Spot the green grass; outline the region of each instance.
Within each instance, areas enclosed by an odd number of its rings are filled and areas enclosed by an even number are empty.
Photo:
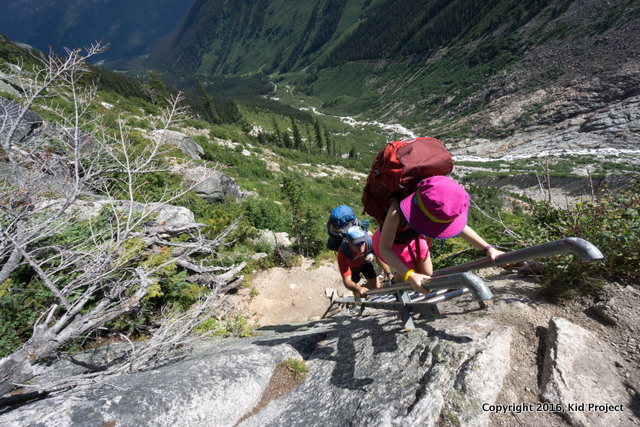
[[[308,372],[308,368],[304,360],[297,359],[292,357],[289,357],[278,364],[285,367],[297,375],[305,376]]]

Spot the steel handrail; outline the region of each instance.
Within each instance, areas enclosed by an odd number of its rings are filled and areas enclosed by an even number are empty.
[[[478,300],[488,300],[492,298],[492,293],[481,278],[470,272],[463,272],[463,273],[434,277],[424,281],[422,285],[425,289],[430,290],[455,289],[467,288],[475,295]],[[389,287],[371,290],[367,291],[367,294],[373,296],[405,291],[413,291],[412,286],[407,282],[392,285]]]
[[[488,258],[484,258],[466,263],[438,270],[434,272],[433,277],[437,277],[497,266],[501,266],[533,259],[551,256],[569,252],[573,252],[580,256],[584,261],[603,259],[604,257],[600,250],[595,246],[589,242],[580,238],[570,237],[543,244],[517,250],[499,255],[494,262]]]

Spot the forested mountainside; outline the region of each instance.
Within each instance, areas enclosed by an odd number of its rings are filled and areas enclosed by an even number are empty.
[[[545,126],[547,136],[557,125],[565,129],[568,119],[590,132],[602,126],[600,118],[591,124],[589,116],[603,109],[616,108],[614,122],[632,110],[637,96],[640,43],[640,3],[633,0],[493,0],[481,2],[470,0],[313,0],[302,2],[279,0],[190,0],[149,2],[53,0],[44,3],[31,0],[7,0],[0,5],[0,30],[16,41],[28,43],[42,50],[84,47],[99,39],[111,43],[111,49],[99,58],[107,67],[127,71],[146,78],[148,69],[157,70],[168,85],[196,90],[196,76],[210,94],[219,97],[247,97],[270,94],[295,107],[315,107],[327,114],[356,116],[386,123],[400,123],[416,134],[435,136],[466,148],[480,139],[503,140],[520,132]]]
[[[198,0],[193,4],[182,22],[150,58],[150,66],[163,72],[165,78],[191,85],[195,76],[210,86],[217,75],[249,75],[266,77],[300,97],[310,99],[326,113],[357,115],[387,122],[399,122],[421,134],[427,134],[455,141],[467,138],[507,138],[519,130],[537,126],[561,123],[629,98],[638,86],[637,76],[640,26],[640,3],[629,0],[598,1],[594,0],[494,0],[483,2],[464,0],[423,2],[415,0],[357,0],[290,2],[279,0]]]
[[[553,2],[549,0],[495,0],[484,2],[469,0],[438,0],[426,2],[419,0],[347,0],[329,1],[319,0],[292,3],[281,0],[199,0],[194,2],[180,26],[155,56],[157,62],[165,62],[177,72],[212,74],[234,74],[263,70],[268,73],[298,70],[309,66],[320,68],[340,65],[350,61],[390,59],[427,55],[453,42],[466,44],[500,30],[505,36],[515,32]],[[503,43],[495,48],[499,51],[518,48],[507,37],[503,37]],[[557,8],[564,8],[571,2],[564,1]]]
[[[111,50],[100,56],[100,60],[117,60],[143,54],[158,38],[168,34],[179,22],[193,0],[55,0],[3,0],[0,4],[0,30],[13,40],[31,45],[45,52],[51,47],[57,52],[64,54],[64,47],[75,49],[88,46],[95,41],[102,40],[111,44]]]

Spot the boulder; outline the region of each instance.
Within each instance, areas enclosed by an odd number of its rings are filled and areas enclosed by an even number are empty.
[[[629,397],[616,369],[616,363],[621,366],[616,352],[607,344],[599,339],[591,332],[562,318],[554,317],[550,320],[546,342],[546,351],[544,359],[541,386],[541,399],[561,409],[561,414],[572,426],[611,426],[624,425],[627,420],[625,412],[628,409],[621,404],[628,401]]]
[[[180,132],[169,130],[157,130],[152,133],[155,138],[159,138],[164,143],[172,145],[180,149],[184,154],[189,156],[192,160],[200,160],[204,152],[203,148],[191,138],[187,135]]]
[[[198,195],[210,203],[219,203],[229,197],[237,199],[243,198],[243,195],[237,183],[230,177],[218,171],[201,166],[197,166],[186,170],[183,176],[184,180],[190,183],[197,183],[194,189]]]
[[[160,224],[171,225],[178,225],[194,223],[195,221],[195,217],[193,213],[190,209],[184,207],[169,205],[158,203],[149,203],[146,208],[158,213],[155,219],[155,221]]]
[[[264,230],[258,229],[258,236],[256,239],[252,239],[253,244],[260,242],[266,243],[270,248],[275,248],[276,246],[285,247],[290,247],[292,243],[289,236],[287,232],[274,232],[270,230]]]

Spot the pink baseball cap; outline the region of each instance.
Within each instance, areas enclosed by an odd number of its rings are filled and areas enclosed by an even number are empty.
[[[456,181],[444,176],[435,176],[424,179],[420,182],[415,193],[401,201],[400,208],[412,228],[428,237],[441,239],[454,237],[462,231],[466,225],[467,221],[469,201],[469,195]]]

